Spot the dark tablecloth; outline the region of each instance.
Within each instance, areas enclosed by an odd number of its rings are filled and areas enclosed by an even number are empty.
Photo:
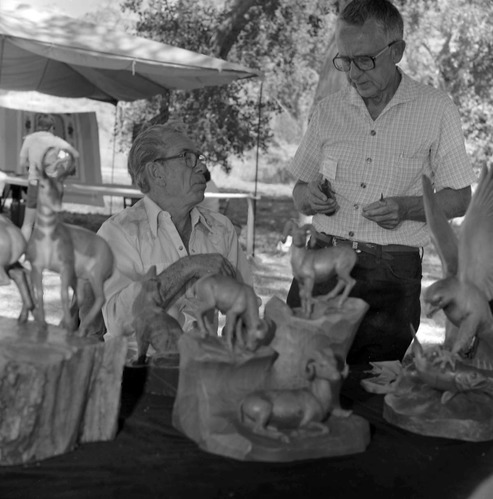
[[[33,464],[0,468],[0,499],[17,498],[184,498],[268,498],[315,497],[352,499],[368,497],[377,498],[455,499],[467,498],[478,484],[493,472],[493,446],[491,442],[474,443],[415,435],[384,422],[382,415],[383,396],[366,393],[359,385],[364,370],[354,368],[344,386],[343,405],[368,420],[371,425],[371,441],[365,453],[291,463],[244,462],[206,453],[171,426],[172,398],[143,392],[141,380],[135,370],[125,371],[123,386],[120,429],[114,441],[81,445],[72,452]]]

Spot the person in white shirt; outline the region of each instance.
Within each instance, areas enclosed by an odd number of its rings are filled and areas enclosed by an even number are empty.
[[[238,240],[235,229],[227,217],[201,206],[206,186],[207,169],[204,158],[196,144],[174,124],[149,126],[138,135],[132,145],[128,159],[128,168],[133,184],[138,186],[144,195],[136,204],[113,216],[103,223],[98,232],[109,244],[115,254],[115,271],[105,285],[106,302],[102,310],[108,336],[126,333],[133,320],[132,305],[141,288],[140,282],[152,266],[156,266],[161,285],[162,306],[178,321],[185,332],[190,328],[194,321],[191,287],[197,278],[209,273],[219,273],[233,277],[252,286],[253,278],[249,264]]]
[[[351,0],[338,17],[336,29],[336,41],[339,52],[333,60],[336,69],[346,73],[349,86],[319,101],[290,168],[297,181],[293,190],[294,205],[305,215],[313,215],[313,224],[318,233],[318,247],[344,245],[354,248],[359,257],[352,274],[357,282],[350,295],[365,300],[370,306],[358,330],[346,361],[353,364],[402,358],[412,339],[410,324],[417,330],[420,322],[420,302],[422,249],[429,241],[422,196],[422,173],[432,178],[439,202],[448,218],[463,216],[471,197],[470,185],[476,178],[466,152],[459,114],[451,99],[443,92],[412,80],[398,66],[405,48],[402,17],[396,7],[387,0]],[[294,281],[289,292],[287,302],[292,307],[299,306],[298,282]],[[327,294],[335,283],[330,279],[316,287],[315,295]]]
[[[79,153],[73,146],[63,139],[54,134],[55,128],[55,120],[53,116],[48,114],[39,114],[36,120],[36,131],[26,136],[23,142],[19,155],[20,167],[28,169],[28,182],[26,206],[23,223],[21,230],[27,242],[31,235],[35,220],[36,213],[38,186],[39,176],[38,169],[43,168],[47,174],[52,177],[59,176],[61,172],[53,170],[52,166],[64,164],[69,165],[73,165],[72,161],[64,162],[57,162],[57,156],[60,151],[66,151],[75,159],[79,158]]]

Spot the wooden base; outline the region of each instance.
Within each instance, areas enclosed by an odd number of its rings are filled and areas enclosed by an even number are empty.
[[[105,343],[93,339],[67,335],[66,331],[50,324],[45,332],[40,332],[36,323],[30,322],[20,325],[13,319],[0,317],[0,465],[14,465],[47,458],[70,451],[79,443],[110,440],[114,438],[117,429],[122,375],[127,346],[124,337],[115,338]]]
[[[445,403],[441,401],[443,392],[434,389],[411,376],[400,378],[396,392],[385,395],[383,416],[385,420],[394,425],[417,434],[477,442],[493,440],[493,396],[483,392],[475,392],[459,393]]]
[[[316,300],[312,317],[308,319],[297,316],[300,310],[296,309],[292,311],[286,304],[277,297],[273,297],[265,306],[265,317],[273,321],[276,325],[276,334],[270,346],[280,354],[273,367],[269,385],[274,388],[293,388],[302,387],[307,385],[305,370],[306,361],[313,350],[322,351],[324,347],[329,347],[345,361],[348,352],[353,342],[358,328],[369,307],[367,303],[360,299],[349,297],[341,308],[337,306],[338,298],[331,300]]]
[[[248,441],[251,447],[244,460],[271,462],[287,462],[360,453],[365,451],[370,441],[370,425],[365,419],[356,415],[352,415],[346,418],[342,418],[331,416],[325,423],[329,430],[328,434],[304,433],[299,437],[290,437],[290,443],[285,443],[278,440],[254,434],[244,427],[238,424],[236,426],[238,433]]]

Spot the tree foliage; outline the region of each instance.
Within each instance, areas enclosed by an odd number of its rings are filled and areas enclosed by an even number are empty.
[[[179,91],[154,99],[149,104],[125,105],[122,123],[141,122],[153,114],[165,119],[170,115],[180,117],[190,129],[211,159],[228,169],[228,158],[230,154],[240,155],[257,145],[257,139],[261,147],[266,150],[272,138],[271,124],[274,116],[281,111],[285,112],[297,138],[301,130],[300,126],[311,104],[312,92],[318,80],[318,69],[325,48],[326,28],[332,24],[333,8],[322,0],[283,2],[279,0],[232,0],[222,9],[213,4],[194,0],[125,0],[121,8],[139,15],[135,31],[141,36],[213,56],[227,56],[228,60],[261,71],[265,74],[261,112],[259,113],[259,95],[260,81],[240,81],[223,87],[210,87],[189,92]],[[262,122],[258,127],[259,114]]]
[[[491,82],[493,78],[493,38],[490,33],[493,20],[493,4],[488,0],[401,0],[396,2],[404,15],[406,24],[406,59],[407,67],[412,76],[424,82],[443,89],[451,96],[458,107],[461,114],[468,150],[477,169],[490,164],[493,151],[491,140],[493,129],[493,96]]]

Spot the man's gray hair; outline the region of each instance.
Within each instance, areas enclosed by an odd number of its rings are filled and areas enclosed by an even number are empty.
[[[149,192],[150,188],[145,171],[146,164],[153,161],[159,157],[165,156],[169,146],[175,142],[177,136],[184,136],[186,133],[183,123],[174,120],[165,124],[161,124],[144,127],[135,139],[131,147],[128,157],[127,168],[134,185],[138,186],[143,193]]]
[[[389,0],[351,0],[339,15],[338,20],[351,25],[362,26],[367,20],[374,19],[388,41],[402,40],[404,35],[404,26],[403,19],[398,9]]]

